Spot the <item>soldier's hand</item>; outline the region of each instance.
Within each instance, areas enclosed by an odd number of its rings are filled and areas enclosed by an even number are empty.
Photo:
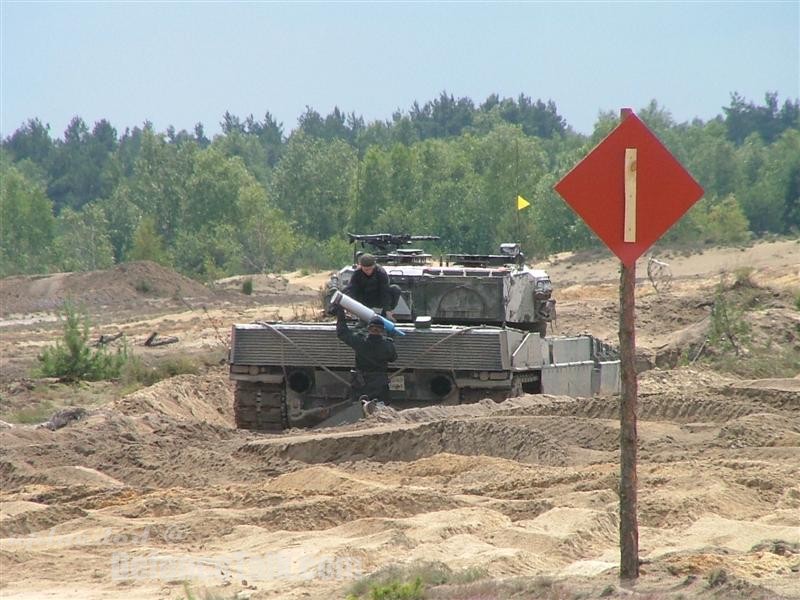
[[[386,312],[385,316],[393,322],[396,322],[393,311],[386,311]]]

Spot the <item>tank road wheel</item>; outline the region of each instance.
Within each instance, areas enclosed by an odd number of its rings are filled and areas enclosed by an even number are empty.
[[[287,427],[286,408],[282,384],[270,384],[259,382],[237,381],[234,396],[234,414],[236,428],[272,432],[281,431]]]

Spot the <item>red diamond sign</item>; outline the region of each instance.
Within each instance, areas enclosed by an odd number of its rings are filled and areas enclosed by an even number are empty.
[[[580,162],[556,184],[555,189],[573,209],[624,264],[629,267],[686,212],[705,193],[701,187],[638,117],[630,112],[615,129]]]

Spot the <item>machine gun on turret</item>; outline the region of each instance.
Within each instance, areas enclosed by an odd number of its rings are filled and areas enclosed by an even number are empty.
[[[390,234],[386,233],[374,234],[354,234],[348,233],[349,242],[355,244],[359,243],[363,249],[368,245],[372,247],[377,253],[386,254],[414,241],[437,241],[441,237],[428,235],[417,236],[408,234]]]
[[[415,241],[438,241],[440,236],[380,233],[376,234],[355,234],[347,233],[350,243],[354,244],[353,259],[354,264],[357,263],[358,257],[369,247],[370,252],[376,255],[383,264],[411,264],[419,262],[422,257],[429,259],[430,255],[424,254],[422,250],[414,249],[401,249],[400,247]]]
[[[485,255],[475,254],[446,254],[445,259],[448,265],[452,263],[472,267],[484,267],[499,266],[515,264],[520,268],[524,267],[525,256],[521,249],[520,243],[503,243],[500,247],[501,254],[489,254]]]

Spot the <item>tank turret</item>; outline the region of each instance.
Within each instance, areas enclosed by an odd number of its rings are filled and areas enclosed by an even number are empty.
[[[446,254],[434,260],[432,255],[421,250],[401,247],[414,241],[439,240],[437,236],[414,236],[402,234],[347,234],[354,245],[353,263],[333,274],[328,284],[327,303],[335,290],[344,290],[349,282],[360,254],[366,250],[375,255],[378,263],[386,269],[391,283],[400,287],[401,296],[393,315],[399,323],[413,323],[417,317],[429,316],[434,324],[467,325],[508,325],[526,331],[534,331],[543,336],[547,333],[547,326],[555,317],[555,301],[552,297],[552,284],[545,270],[527,267],[520,245],[516,243],[502,243],[498,254]]]

